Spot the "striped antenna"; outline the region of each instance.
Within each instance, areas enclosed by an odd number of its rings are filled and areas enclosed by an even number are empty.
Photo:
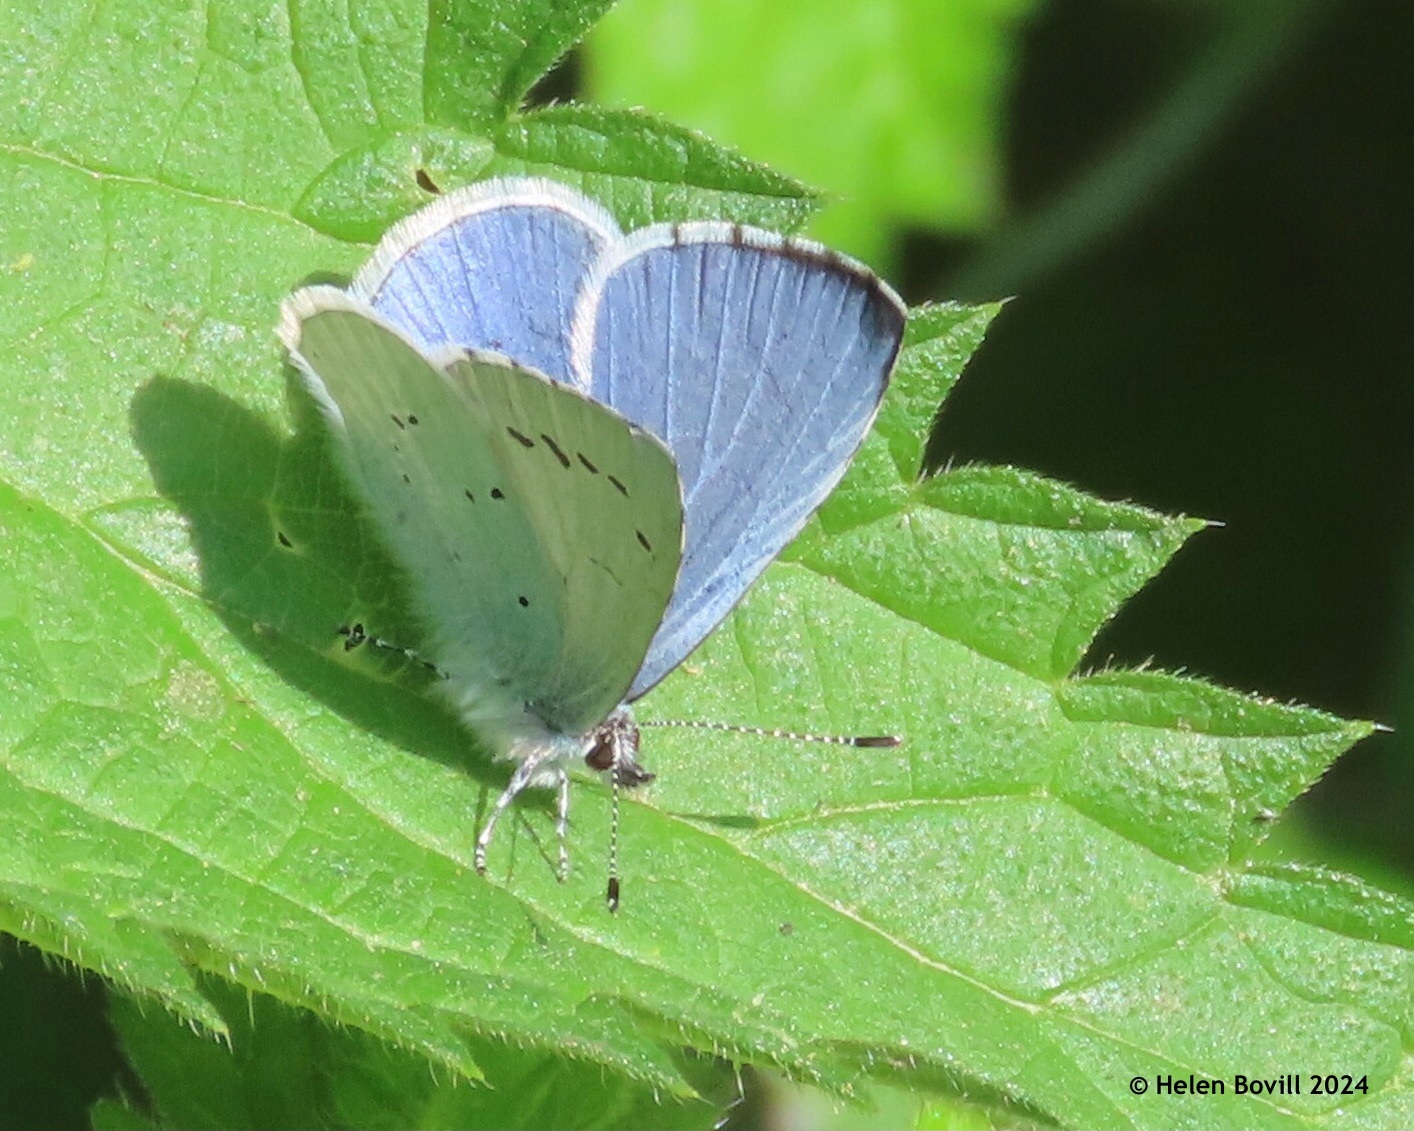
[[[637,724],[641,727],[684,728],[723,731],[765,737],[867,748],[888,748],[901,746],[903,740],[902,736],[892,735],[859,736],[810,734],[724,723],[689,720],[640,720]]]
[[[606,894],[607,909],[612,913],[617,911],[620,901],[620,881],[618,865],[618,852],[620,809],[620,786],[618,773],[611,773],[611,822],[609,856],[609,870]]]

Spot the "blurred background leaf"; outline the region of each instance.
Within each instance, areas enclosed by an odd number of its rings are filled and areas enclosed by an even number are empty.
[[[812,0],[623,0],[594,29],[584,52],[586,93],[608,105],[649,107],[826,191],[828,204],[809,229],[815,237],[865,258],[891,276],[890,252],[900,231],[913,226],[955,236],[983,231],[998,219],[1003,202],[1002,106],[1024,19],[1038,4],[1034,0],[841,0],[823,8]]]

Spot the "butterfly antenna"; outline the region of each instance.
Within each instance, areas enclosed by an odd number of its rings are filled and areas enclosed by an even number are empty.
[[[900,746],[903,741],[902,736],[892,735],[856,736],[803,733],[724,723],[690,720],[640,720],[638,726],[643,727],[668,727],[723,731],[765,737],[867,748],[888,748]]]
[[[620,784],[617,769],[618,756],[616,743],[613,770],[611,774],[611,819],[608,874],[606,901],[610,912],[617,912],[620,900],[620,883],[618,865],[618,852],[620,805]]]

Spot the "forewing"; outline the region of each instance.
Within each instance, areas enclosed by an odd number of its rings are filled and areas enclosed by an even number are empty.
[[[644,229],[607,254],[588,284],[575,315],[573,367],[594,396],[660,437],[672,451],[682,477],[686,523],[683,559],[677,590],[629,694],[632,699],[650,689],[715,627],[837,484],[874,418],[901,340],[906,311],[896,295],[865,269],[816,245],[719,223]]]
[[[451,192],[392,228],[350,286],[350,294],[363,299],[428,353],[445,346],[503,353],[562,382],[569,382],[569,332],[574,301],[588,272],[606,245],[621,238],[617,226],[602,208],[564,186],[537,179],[494,180]]]
[[[357,300],[326,287],[298,292],[287,304],[282,334],[329,425],[337,449],[393,555],[410,578],[415,606],[426,628],[426,657],[447,675],[446,693],[469,723],[492,734],[514,727],[527,712],[553,730],[577,734],[600,722],[624,697],[671,594],[681,546],[681,502],[674,464],[660,443],[588,398],[497,356],[456,354],[431,360]]]

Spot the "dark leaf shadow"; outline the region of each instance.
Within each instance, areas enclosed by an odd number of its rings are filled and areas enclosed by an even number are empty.
[[[287,369],[287,386],[296,426],[292,436],[278,435],[263,418],[209,387],[160,376],[140,387],[130,408],[131,430],[159,491],[184,517],[199,565],[201,594],[232,634],[280,676],[357,725],[406,750],[458,768],[499,790],[506,777],[478,742],[432,694],[436,678],[416,662],[367,647],[347,651],[339,627],[361,622],[369,632],[416,651],[424,636],[407,602],[405,581],[351,493],[329,447],[319,414]]]

